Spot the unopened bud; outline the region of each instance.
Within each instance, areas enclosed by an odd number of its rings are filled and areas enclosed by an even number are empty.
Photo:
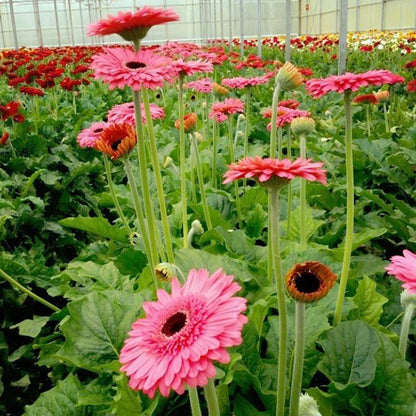
[[[306,416],[322,416],[320,412],[317,404],[314,398],[305,393],[300,396],[299,405],[299,415]]]
[[[300,118],[295,118],[291,123],[291,128],[293,132],[296,136],[306,136],[310,134],[314,131],[315,126],[315,122],[312,118],[306,117],[298,117]]]

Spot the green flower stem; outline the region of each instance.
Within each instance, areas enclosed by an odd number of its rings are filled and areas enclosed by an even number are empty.
[[[206,223],[208,230],[212,228],[212,223],[210,215],[209,209],[206,198],[205,189],[201,166],[200,161],[198,146],[196,137],[194,135],[190,135],[192,144],[193,146],[197,172],[198,180],[200,191],[202,205]]]
[[[281,262],[280,251],[279,214],[279,193],[280,191],[278,186],[272,186],[270,189],[270,212],[269,217],[271,217],[271,245],[269,248],[273,261],[273,268],[276,286],[277,298],[279,314],[279,347],[278,364],[277,387],[277,393],[276,416],[280,416],[284,415],[286,391],[287,348],[288,342],[286,305]]]
[[[346,231],[344,252],[342,270],[340,279],[340,283],[335,310],[334,325],[335,326],[341,321],[342,315],[342,311],[346,288],[348,279],[353,241],[354,217],[354,180],[353,157],[352,128],[351,94],[352,93],[348,89],[344,94],[345,120],[345,142],[346,164],[347,196],[347,208]]]
[[[305,337],[304,329],[305,325],[305,304],[301,302],[296,302],[296,312],[295,345],[294,359],[292,380],[290,402],[289,416],[298,416],[299,412],[299,402],[302,384],[302,378],[304,359]]]
[[[195,176],[195,168],[196,164],[194,150],[193,146],[191,146],[190,153],[190,171],[191,191],[191,200],[193,203],[197,203],[196,183]],[[188,235],[188,245],[190,244],[189,241],[189,232]]]
[[[46,300],[39,296],[35,294],[24,286],[19,283],[5,272],[1,269],[0,270],[0,276],[10,283],[10,285],[16,288],[26,294],[33,299],[38,302],[49,308],[55,312],[59,312],[61,310],[60,309]]]
[[[278,159],[282,159],[283,157],[283,131],[282,127],[280,127],[277,129],[278,143]]]
[[[250,126],[249,121],[250,114],[251,98],[251,91],[249,87],[246,94],[246,109],[245,114],[246,120],[244,138],[244,157],[248,156],[248,144]]]
[[[368,136],[370,139],[371,135],[371,130],[370,113],[370,106],[368,103],[366,106],[366,118],[367,130]]]
[[[211,124],[213,124],[212,135],[213,139],[212,144],[212,152],[213,150],[212,157],[212,185],[215,189],[217,185],[217,147],[218,141],[216,124],[215,122]]]
[[[151,268],[154,269],[154,266],[159,262],[158,249],[158,244],[156,238],[159,234],[156,224],[154,211],[152,205],[147,169],[146,147],[141,112],[141,103],[140,92],[136,91],[133,91],[133,96],[135,111],[138,156],[139,162],[141,185],[146,219],[148,223],[149,230],[148,231],[149,237],[151,258],[149,260]],[[137,192],[137,187],[135,187],[135,188]]]
[[[228,116],[228,131],[229,145],[230,163],[233,163],[235,160],[234,147],[234,143],[232,131],[232,121],[231,116]],[[239,190],[237,181],[234,181],[234,188],[236,207],[238,222],[241,226],[242,222],[241,203],[239,194]]]
[[[202,416],[202,412],[201,412],[199,400],[198,395],[197,388],[189,387],[188,388],[189,398],[191,407],[192,415],[193,416]]]
[[[387,134],[389,131],[389,127],[388,116],[387,111],[386,104],[387,103],[383,102],[383,112],[384,114],[385,128]]]
[[[292,209],[293,191],[292,183],[291,181],[288,185],[288,189],[287,210],[287,222],[286,237],[288,237],[290,232],[291,220]],[[288,131],[287,158],[291,159],[292,155],[292,148],[291,150],[292,142],[292,138],[290,128]]]
[[[119,216],[129,236],[131,235],[132,231],[126,218],[123,213],[121,208],[115,191],[111,173],[111,166],[107,156],[104,153],[103,156],[107,180],[111,196],[112,196],[113,202]]]
[[[184,75],[180,74],[179,76],[178,85],[179,89],[178,93],[179,97],[179,107],[178,111],[179,117],[179,126],[180,124],[179,133],[180,141],[179,145],[180,155],[180,170],[181,192],[182,217],[183,223],[183,242],[184,248],[188,248],[187,234],[188,236],[187,203],[186,180],[186,149],[184,125],[184,110],[183,89]]]
[[[158,158],[156,142],[150,108],[148,94],[146,89],[142,88],[142,94],[146,117],[146,121],[149,138],[151,155],[156,181],[157,193],[159,201],[160,211],[162,226],[165,239],[168,262],[173,263],[174,259],[169,223],[168,219],[164,192],[159,160]]]
[[[39,106],[38,96],[36,95],[34,96],[33,97],[34,115],[34,129],[36,134],[38,134],[38,121],[40,117]]]
[[[270,157],[275,159],[276,155],[276,132],[277,110],[278,102],[280,91],[280,83],[276,83],[276,84],[273,95],[272,108],[271,127],[270,148]]]
[[[307,241],[306,218],[306,181],[301,178],[300,187],[300,235],[301,249],[306,251],[307,245]],[[300,149],[300,157],[306,160],[306,139],[304,135],[299,135]]]
[[[408,338],[410,326],[415,306],[411,303],[409,303],[406,307],[405,314],[403,318],[400,336],[399,345],[399,351],[403,358],[405,359],[405,358],[407,347]]]
[[[156,289],[158,289],[158,282],[154,270],[156,264],[157,258],[157,254],[154,250],[155,246],[151,246],[151,242],[149,238],[150,230],[148,231],[146,227],[139,196],[137,186],[129,159],[126,156],[124,159],[126,172],[130,187],[133,200],[133,203],[139,225],[141,235],[143,240],[146,253],[151,269],[152,274]],[[150,223],[149,226],[150,229]]]
[[[207,384],[204,388],[205,398],[207,403],[208,411],[209,416],[220,416],[218,401],[215,388],[214,380],[210,379]]]

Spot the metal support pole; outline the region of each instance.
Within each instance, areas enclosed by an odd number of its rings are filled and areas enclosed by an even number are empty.
[[[68,10],[69,26],[71,37],[72,46],[73,45],[75,45],[73,29],[72,11],[71,8],[71,0],[68,0]]]
[[[91,4],[88,0],[88,13],[89,23],[92,23],[94,20],[92,16]],[[96,37],[94,36],[95,37],[91,37],[91,43],[95,44],[96,42]],[[82,30],[84,34],[84,26],[82,26]]]
[[[355,17],[356,21],[355,30],[357,33],[359,30],[359,11],[360,9],[359,0],[356,0],[356,4]]]
[[[61,41],[60,30],[59,19],[58,15],[57,6],[56,0],[53,0],[54,10],[54,14],[56,27],[56,31],[58,43],[59,47],[60,46],[62,45]]]
[[[240,0],[239,5],[240,3],[240,57],[243,58],[244,54],[244,13],[243,0]]]
[[[220,1],[220,31],[221,43],[223,43],[224,37],[224,20],[223,5],[223,1]]]
[[[299,37],[302,33],[302,18],[301,14],[302,4],[302,0],[299,0],[298,5],[298,31]]]
[[[5,40],[5,35],[3,19],[3,14],[0,9],[0,30],[2,38],[2,42],[3,48],[6,48],[7,46]]]
[[[213,0],[213,8],[214,20],[213,18],[214,24],[214,40],[217,40],[217,13],[216,0]]]
[[[195,20],[195,6],[193,2],[192,4],[192,36],[193,42],[196,42],[196,37]]]
[[[9,5],[10,15],[12,27],[13,37],[15,49],[19,49],[18,40],[16,26],[14,11],[13,5],[13,1],[11,0],[9,0]]]
[[[231,0],[228,1],[229,15],[229,47],[231,48],[233,47],[232,26],[232,5]]]
[[[85,41],[84,24],[83,18],[82,7],[81,1],[80,0],[79,5],[80,20],[81,26],[81,31],[83,44],[85,45],[86,42]]]
[[[39,46],[43,46],[43,39],[41,27],[40,17],[38,0],[33,0],[33,6],[35,23],[37,42]]]
[[[339,28],[340,18],[340,0],[337,0],[336,3],[336,8],[335,12],[336,16],[335,23],[336,23],[335,32],[338,33],[340,32],[340,26]]]
[[[319,34],[322,34],[322,0],[319,0]]]
[[[381,3],[381,31],[384,31],[385,29],[385,5],[386,1],[384,0],[382,0]]]
[[[339,44],[338,65],[338,75],[342,74],[346,71],[347,37],[348,15],[348,0],[341,0],[340,11],[340,21],[339,23],[340,27],[339,36]]]
[[[169,31],[168,26],[170,26],[165,24],[164,27],[165,25],[165,40],[169,40]],[[163,7],[165,8],[167,7],[167,3],[166,0],[164,0],[163,3]]]
[[[207,0],[208,7],[207,20],[207,33],[209,33],[209,37],[208,35],[209,40],[212,40],[213,36],[213,27],[214,23],[212,17],[211,19],[212,13],[211,0]]]
[[[285,30],[286,28],[285,49],[285,61],[290,61],[290,56],[291,52],[290,48],[291,32],[291,0],[286,0],[286,25]]]
[[[261,0],[257,0],[257,33],[258,31],[257,40],[258,45],[257,46],[258,51],[257,53],[260,58],[262,57],[262,12],[261,7],[262,9],[262,4]]]
[[[203,18],[203,4],[201,1],[199,4],[200,23],[200,37],[201,43],[203,43],[204,35]]]

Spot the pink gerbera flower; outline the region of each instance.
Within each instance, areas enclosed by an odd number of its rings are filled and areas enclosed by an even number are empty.
[[[77,137],[77,141],[80,147],[93,147],[100,136],[104,130],[108,125],[106,122],[95,122],[90,127],[82,130]]]
[[[244,103],[242,100],[233,98],[227,98],[224,102],[214,103],[212,106],[211,111],[209,115],[210,118],[214,118],[218,122],[222,122],[227,120],[230,114],[240,113],[244,112]]]
[[[179,394],[183,393],[186,385],[193,387],[204,386],[216,373],[212,360],[227,363],[231,360],[226,348],[242,344],[241,330],[247,319],[242,313],[246,308],[246,299],[233,296],[241,287],[233,281],[233,276],[224,274],[220,268],[211,277],[207,270],[191,270],[185,283],[182,288],[177,279],[172,279],[172,293],[168,294],[164,289],[157,290],[158,301],[144,303],[143,307],[147,316],[134,322],[120,354],[121,368],[130,379],[128,384],[132,389],[141,390],[152,398],[158,388],[163,396],[167,397],[172,389]]]
[[[416,294],[416,254],[415,254],[408,250],[403,250],[403,256],[396,255],[389,260],[391,261],[390,265],[386,267],[387,274],[393,275],[400,281],[404,282],[403,287],[405,289],[411,294]]]
[[[227,87],[235,89],[243,89],[247,87],[251,87],[263,84],[269,82],[270,78],[265,76],[261,76],[259,77],[246,78],[242,77],[226,78],[221,81],[221,84]]]
[[[309,94],[315,98],[318,98],[331,91],[342,93],[348,90],[355,91],[364,86],[372,85],[379,86],[386,84],[400,83],[404,81],[403,77],[386,70],[374,70],[369,72],[355,74],[347,72],[347,73],[340,75],[334,75],[324,79],[313,79],[306,82],[306,88]]]
[[[184,61],[180,59],[173,62],[173,65],[180,75],[184,75],[189,76],[193,75],[197,73],[209,73],[213,71],[213,65],[211,62],[207,62],[200,59],[193,61]]]
[[[278,106],[277,112],[276,127],[282,127],[287,124],[289,124],[295,119],[301,117],[310,117],[311,113],[307,111],[303,110],[291,109],[286,107]],[[269,115],[269,112],[264,111],[263,116],[265,117]],[[270,132],[271,128],[271,123],[267,124],[267,128]],[[270,118],[271,116],[271,109],[270,111]]]
[[[95,70],[95,79],[102,79],[109,84],[109,89],[120,88],[129,86],[134,90],[139,90],[143,87],[153,89],[158,87],[162,87],[165,81],[171,82],[177,74],[170,59],[156,55],[150,50],[141,50],[134,52],[128,48],[104,48],[104,52],[93,56],[91,66]]]
[[[178,14],[171,9],[145,7],[138,8],[136,12],[124,12],[120,11],[117,16],[110,15],[96,23],[92,23],[87,28],[87,32],[88,36],[102,36],[114,34],[118,34],[128,41],[133,41],[141,39],[145,37],[148,31],[152,26],[178,20],[179,18]]]
[[[133,102],[129,102],[119,105],[115,105],[108,113],[107,118],[110,123],[127,123],[135,126],[135,111]],[[150,110],[152,119],[161,119],[165,117],[164,109],[150,102]],[[141,103],[141,114],[142,122],[146,124],[146,118],[145,111],[143,103]]]
[[[187,88],[191,89],[195,91],[204,93],[208,93],[212,92],[213,88],[213,83],[209,78],[206,78],[195,81],[189,82],[184,86]]]
[[[323,163],[319,162],[312,163],[310,159],[298,158],[293,162],[288,159],[277,159],[267,158],[263,159],[258,156],[254,157],[247,157],[239,161],[228,166],[229,170],[224,175],[225,179],[222,184],[225,184],[235,180],[246,178],[254,178],[263,183],[278,178],[278,183],[283,184],[296,177],[300,177],[312,181],[318,181],[325,185],[327,184],[326,177],[326,170],[322,169]]]

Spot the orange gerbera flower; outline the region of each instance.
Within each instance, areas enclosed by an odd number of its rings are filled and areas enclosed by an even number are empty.
[[[327,266],[317,261],[309,261],[299,264],[297,264],[290,270],[286,276],[286,281],[287,289],[292,298],[300,302],[307,303],[316,301],[326,296],[329,291],[335,284],[337,277]]]
[[[112,158],[110,159],[117,159],[126,155],[135,147],[137,140],[135,129],[129,123],[125,123],[121,124],[111,124],[103,130],[103,132],[95,143],[94,147],[101,152],[106,154]]]
[[[184,115],[184,129],[185,131],[189,131],[196,125],[197,121],[197,116],[196,114],[191,112]],[[176,120],[174,124],[175,128],[179,130],[180,126],[180,119]]]

